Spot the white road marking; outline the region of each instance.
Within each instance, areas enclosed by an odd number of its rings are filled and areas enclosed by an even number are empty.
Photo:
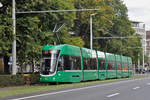
[[[107,96],[109,98],[120,94],[121,93],[116,93],[112,94]]]
[[[28,96],[20,98],[12,99],[10,100],[22,100],[34,98],[45,96],[58,94],[63,93],[71,92],[81,90],[93,88],[107,86],[114,85],[124,83],[133,82],[139,80],[148,79],[146,78],[142,78],[140,79],[136,79],[132,80],[122,81],[110,83],[97,85],[93,86],[89,86],[80,88],[73,89],[61,91],[48,93],[38,95]]]
[[[134,87],[133,90],[139,89],[141,87]]]
[[[147,85],[150,85],[150,83],[147,83]]]

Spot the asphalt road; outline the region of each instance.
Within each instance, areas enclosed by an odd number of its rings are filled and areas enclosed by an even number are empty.
[[[9,98],[9,100],[150,100],[150,76],[149,78],[137,79],[133,80],[129,80],[116,82],[103,84],[98,85],[94,85],[86,87],[77,88],[61,90],[60,91],[56,91],[40,94],[34,95],[36,94],[29,96],[17,97]]]

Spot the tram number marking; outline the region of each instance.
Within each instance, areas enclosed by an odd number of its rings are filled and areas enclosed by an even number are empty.
[[[78,75],[72,75],[72,77],[81,77]]]

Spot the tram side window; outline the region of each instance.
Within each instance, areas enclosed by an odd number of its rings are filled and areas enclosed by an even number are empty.
[[[81,70],[81,58],[79,57],[67,55],[64,55],[60,58],[62,59],[60,64],[58,64],[59,66],[57,67],[62,66],[64,70]]]
[[[115,61],[112,60],[111,62],[112,64],[112,70],[115,70]]]
[[[128,67],[126,62],[123,63],[123,68],[128,69]]]
[[[132,63],[129,63],[129,69],[132,70],[133,68],[132,67]]]
[[[127,63],[126,61],[125,64],[125,68],[128,68]]]
[[[103,59],[99,59],[99,69],[101,70],[105,70],[106,68],[105,60]]]
[[[126,61],[126,67],[128,70],[128,63]]]
[[[126,67],[125,66],[125,63],[123,61],[122,63],[122,68]]]
[[[123,65],[120,61],[120,70],[122,70],[121,67],[123,68]]]
[[[96,58],[90,58],[90,66],[89,66],[91,70],[96,70],[97,68],[97,62]]]
[[[125,62],[122,62],[122,68],[125,68]]]
[[[126,68],[126,62],[122,62],[122,70],[124,71],[128,70]]]
[[[94,64],[93,62],[94,70],[97,70],[97,59],[95,57],[93,60]]]
[[[128,63],[126,61],[125,66],[128,71]]]
[[[81,57],[72,56],[72,64],[73,62],[72,70],[81,70]]]
[[[63,67],[64,65],[64,60],[63,56],[61,56],[58,61],[58,66],[57,70],[60,71],[64,69]]]
[[[84,70],[96,70],[97,68],[97,62],[96,58],[83,58]]]
[[[88,58],[83,58],[83,60],[84,70],[88,70]]]
[[[126,70],[127,66],[127,65],[125,61],[123,66]]]
[[[72,62],[70,56],[66,55],[63,55],[64,63],[64,70],[71,70],[71,64]]]
[[[106,69],[106,62],[107,61],[103,60],[103,66],[102,66],[105,71]]]
[[[111,64],[110,60],[107,60],[107,70],[111,70]]]
[[[98,59],[99,65],[99,70],[102,70],[102,61],[99,57]]]
[[[114,64],[115,63],[111,60],[108,60],[108,64],[107,69],[110,70],[114,70],[115,69]]]
[[[107,70],[111,70],[112,68],[111,60],[107,60]]]
[[[119,60],[117,63],[117,70],[121,70],[121,64]]]

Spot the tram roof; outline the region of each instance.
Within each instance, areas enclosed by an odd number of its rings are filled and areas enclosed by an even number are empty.
[[[67,44],[63,44],[59,45],[45,45],[42,50],[59,50],[63,51],[61,53],[65,55],[80,56],[80,47]],[[121,61],[121,58],[123,62],[124,61],[132,62],[132,61],[131,57],[124,56],[108,53],[103,54],[105,53],[101,51],[97,51],[98,56],[99,58],[103,58],[104,60],[106,54],[107,60],[115,60],[115,56],[116,57],[116,61]],[[96,54],[95,50],[88,49],[86,48],[82,48],[83,53],[82,51],[84,57],[94,57],[95,59]]]

